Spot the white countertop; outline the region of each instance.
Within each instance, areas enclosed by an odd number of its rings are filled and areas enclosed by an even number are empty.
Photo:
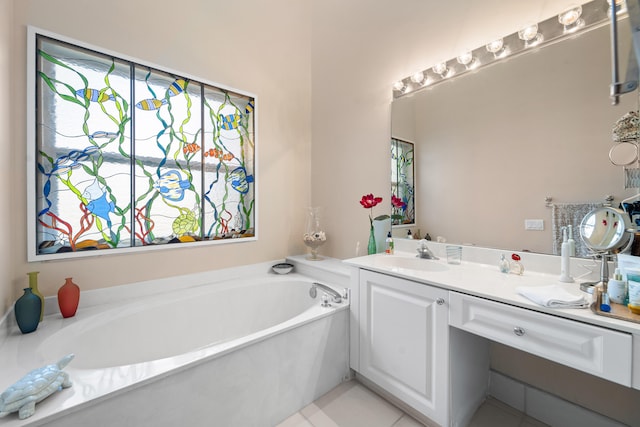
[[[532,260],[531,265],[541,260],[532,261],[534,257],[549,257],[545,255],[526,254],[522,256],[525,269],[523,276],[501,273],[498,268],[497,257],[494,265],[463,260],[459,265],[446,264],[446,255],[442,256],[436,244],[428,245],[439,256],[440,260],[418,260],[425,263],[435,263],[437,267],[424,270],[394,267],[390,266],[388,258],[393,257],[405,258],[412,263],[417,259],[414,252],[396,250],[395,255],[379,254],[348,259],[343,262],[351,266],[384,273],[438,287],[556,316],[625,332],[640,334],[640,323],[621,320],[595,314],[589,308],[581,309],[558,309],[541,306],[520,295],[515,289],[521,286],[532,287],[558,285],[574,294],[582,294],[591,299],[590,295],[581,291],[579,287],[581,281],[570,283],[563,283],[558,280],[559,274],[527,270],[527,258]],[[557,262],[559,271],[559,257],[553,257],[550,261]],[[488,249],[495,253],[511,253],[507,251],[497,251]],[[410,249],[407,244],[401,249]],[[480,248],[472,248],[478,252]]]

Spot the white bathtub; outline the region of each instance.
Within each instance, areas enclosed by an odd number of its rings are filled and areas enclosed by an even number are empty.
[[[193,280],[191,284],[180,283],[178,290],[168,291],[170,281],[157,285],[161,292],[145,296],[143,292],[127,301],[116,301],[79,310],[75,318],[64,319],[58,314],[48,315],[35,333],[23,335],[16,331],[0,346],[0,392],[29,370],[56,361],[65,354],[73,352],[76,356],[67,369],[75,386],[55,394],[36,406],[36,415],[20,422],[14,414],[0,420],[3,426],[112,426],[272,426],[334,387],[348,375],[348,302],[321,308],[320,298],[310,298],[309,291],[312,282],[321,280],[297,274],[282,275],[264,274],[264,265],[237,274],[227,271],[215,282],[201,274],[172,279]],[[147,283],[143,287],[153,290],[153,284]],[[130,289],[128,284],[126,294],[137,294]]]

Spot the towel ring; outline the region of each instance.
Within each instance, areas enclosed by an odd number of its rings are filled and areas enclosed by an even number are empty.
[[[625,141],[617,144],[612,147],[609,152],[609,158],[612,164],[616,166],[626,166],[630,165],[634,163],[638,160],[638,145],[634,142],[629,141]]]

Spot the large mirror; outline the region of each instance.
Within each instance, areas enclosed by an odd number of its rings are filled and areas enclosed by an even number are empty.
[[[634,93],[623,96],[617,106],[612,106],[608,95],[611,78],[610,26],[605,25],[564,40],[451,79],[435,86],[394,100],[392,107],[392,138],[413,142],[419,155],[415,157],[416,227],[433,238],[440,236],[448,242],[543,253],[555,253],[554,211],[569,207],[582,216],[612,194],[614,207],[622,200],[636,193],[638,189],[625,189],[622,168],[609,162],[609,152],[613,145],[611,133],[616,121],[630,111],[638,109],[638,95]],[[625,71],[627,54],[631,42],[628,20],[624,18],[619,21],[621,69]],[[573,239],[579,240],[577,225]]]

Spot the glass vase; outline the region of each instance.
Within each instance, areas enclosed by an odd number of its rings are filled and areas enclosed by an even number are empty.
[[[31,272],[27,273],[29,282],[29,288],[31,288],[33,294],[39,298],[41,302],[41,309],[39,319],[41,323],[43,319],[44,309],[44,298],[42,294],[38,288],[38,276],[39,272],[35,271],[36,272]]]
[[[14,311],[16,321],[21,332],[24,334],[30,333],[36,330],[40,321],[40,315],[42,307],[41,301],[39,297],[33,294],[31,288],[24,288],[24,294],[15,302]]]
[[[375,233],[373,225],[371,225],[370,230],[370,232],[368,244],[368,253],[369,255],[376,254],[377,252],[376,244]]]
[[[320,208],[316,207],[310,207],[307,211],[306,226],[303,238],[304,244],[311,250],[307,258],[308,260],[320,260],[323,258],[318,255],[318,248],[326,242],[326,235],[321,225]]]
[[[58,289],[58,300],[59,308],[63,318],[67,318],[75,316],[78,307],[80,296],[80,287],[74,283],[71,278],[65,278],[65,283]]]

